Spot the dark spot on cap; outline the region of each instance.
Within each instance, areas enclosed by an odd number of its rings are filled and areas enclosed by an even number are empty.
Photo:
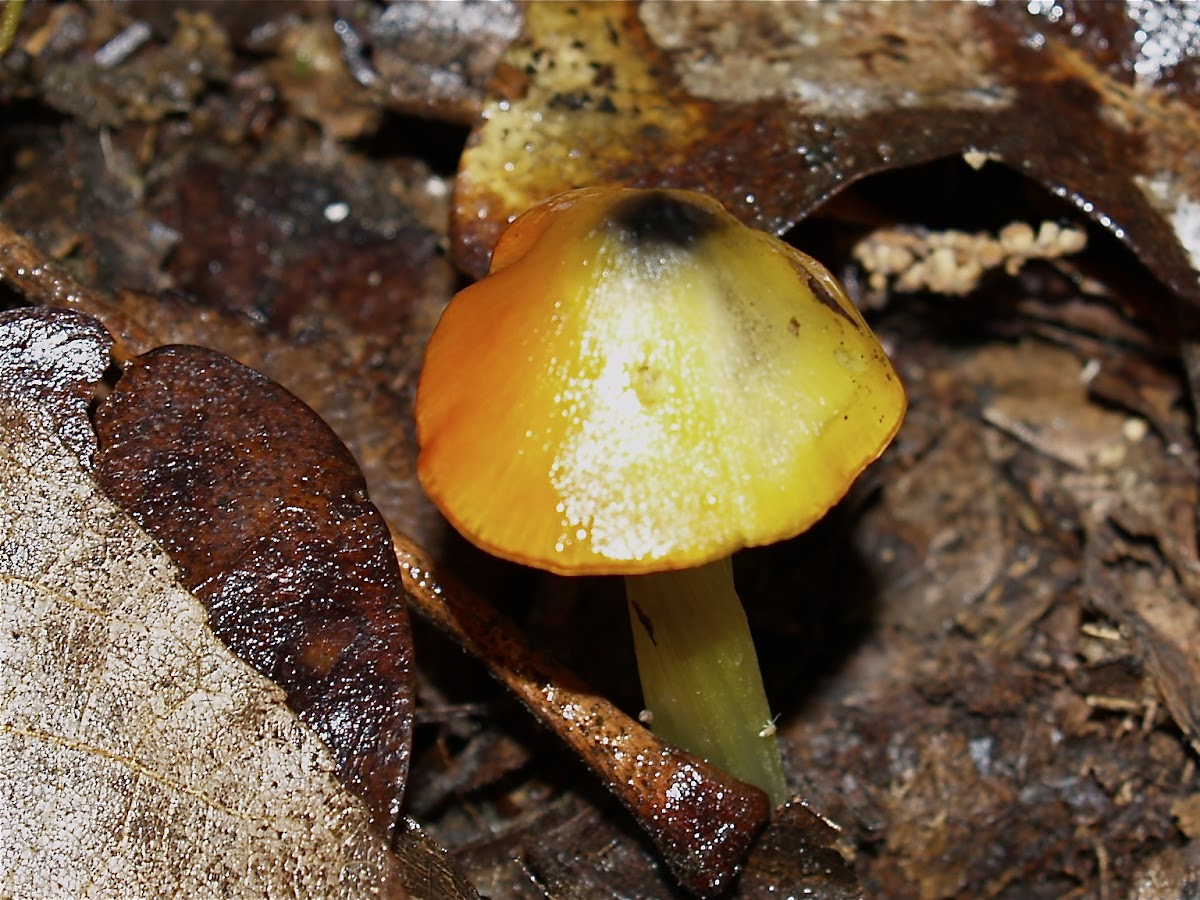
[[[787,323],[788,331],[794,335],[798,335],[802,325],[796,317],[791,317]]]
[[[617,203],[610,214],[609,223],[618,233],[623,241],[633,247],[664,245],[686,248],[705,235],[718,227],[718,220],[710,210],[662,191],[652,191],[638,194]]]
[[[822,282],[810,273],[805,272],[808,286],[817,300],[822,304],[844,318],[848,322],[857,330],[861,326],[846,310],[829,291]]]

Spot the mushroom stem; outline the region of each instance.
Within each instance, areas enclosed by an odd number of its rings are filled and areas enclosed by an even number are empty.
[[[734,586],[729,557],[695,568],[626,577],[627,596],[645,707],[652,714],[651,728],[664,739],[719,766],[736,777],[764,789],[776,807],[788,799],[779,749],[747,620]]]

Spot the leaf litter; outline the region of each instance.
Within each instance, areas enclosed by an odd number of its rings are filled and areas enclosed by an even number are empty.
[[[638,710],[626,640],[607,584],[537,578],[483,558],[444,533],[415,488],[408,407],[423,340],[455,283],[444,253],[477,276],[504,221],[534,199],[581,182],[706,188],[747,220],[818,252],[866,300],[911,392],[911,414],[896,446],[826,523],[801,539],[738,559],[756,630],[796,793],[838,827],[823,834],[858,877],[848,888],[830,868],[807,885],[818,896],[1150,896],[1177,893],[1195,877],[1195,445],[1195,154],[1196,60],[1186,5],[1050,3],[985,7],[813,7],[790,22],[763,4],[746,20],[715,4],[532,4],[517,31],[510,6],[420,63],[421,23],[411,4],[343,19],[340,57],[319,18],[279,4],[240,21],[223,7],[206,22],[66,5],[30,9],[3,67],[0,100],[39,113],[4,126],[3,221],[34,243],[4,232],[2,266],[15,301],[86,307],[111,328],[122,362],[163,343],[193,342],[232,354],[287,386],[327,419],[362,464],[371,495],[427,562],[491,602],[631,715]],[[422,821],[478,887],[493,896],[567,896],[584,884],[601,896],[663,896],[671,876],[613,806],[486,681],[435,633],[417,625],[416,765],[424,782],[447,776]],[[1039,232],[1044,221],[1088,234],[1082,254],[982,270],[965,297],[881,292],[852,256],[857,242],[879,236],[998,235],[1016,223]],[[119,46],[172,92],[141,91],[148,104],[99,78],[105,133],[79,104],[91,81],[74,74],[68,103],[48,73],[121,58]],[[741,882],[748,897],[797,882],[805,853],[768,832]],[[459,48],[477,39],[487,61],[516,32],[485,96]],[[207,88],[171,72],[183,34],[203,51]],[[469,762],[473,746],[515,747],[490,768]],[[467,125],[479,112],[452,203],[449,188]],[[369,72],[408,80],[382,96]],[[341,107],[322,82],[357,86]],[[611,663],[590,663],[599,636],[612,648]],[[314,46],[322,66],[294,66]],[[606,882],[614,857],[629,880]]]

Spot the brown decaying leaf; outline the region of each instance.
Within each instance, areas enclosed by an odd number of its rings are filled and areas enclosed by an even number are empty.
[[[571,187],[607,183],[704,189],[752,225],[780,234],[824,200],[866,174],[970,151],[1002,162],[1038,181],[1127,243],[1166,285],[1192,303],[1200,302],[1200,159],[1198,94],[1187,89],[1196,67],[1189,55],[1192,25],[1167,15],[1155,20],[1145,4],[1085,3],[1023,4],[749,4],[707,1],[670,3],[535,3],[528,8],[525,30],[500,63],[485,121],[471,136],[457,182],[454,226],[457,259],[476,278],[485,271],[491,248],[506,223],[534,202]]]
[[[412,722],[411,641],[400,574],[383,518],[366,499],[366,484],[345,447],[309,408],[263,376],[211,350],[170,345],[134,359],[96,415],[99,483],[170,551],[188,585],[208,606],[214,631],[252,665],[287,690],[289,703],[335,752],[342,780],[363,796],[379,828],[389,833],[397,822],[409,762]]]
[[[431,900],[479,900],[479,894],[463,872],[457,867],[445,849],[425,833],[414,820],[406,817],[403,829],[397,836],[393,849],[403,868],[405,885],[413,897]]]
[[[92,439],[86,409],[92,388],[108,366],[109,337],[95,321],[63,310],[0,312],[0,418],[6,439],[0,447],[0,739],[0,894],[25,897],[108,896],[408,897],[395,859],[369,824],[367,812],[335,779],[335,763],[327,747],[285,707],[280,689],[235,658],[207,629],[204,607],[179,586],[171,560],[96,486],[91,472]]]
[[[444,526],[416,483],[411,405],[423,347],[453,285],[453,273],[439,251],[437,232],[445,228],[445,182],[419,164],[380,166],[356,159],[331,170],[326,164],[282,164],[247,173],[233,161],[187,165],[156,202],[160,213],[179,235],[180,246],[167,265],[173,284],[204,304],[173,302],[168,298],[126,294],[120,307],[152,328],[163,342],[196,343],[218,349],[273,378],[313,407],[350,447],[372,486],[372,498],[391,522],[431,546],[437,546]]]

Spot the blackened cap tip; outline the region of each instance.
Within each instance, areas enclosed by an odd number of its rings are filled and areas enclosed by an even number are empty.
[[[718,227],[719,221],[714,212],[705,206],[691,201],[669,191],[650,190],[637,193],[616,203],[610,213],[608,220],[610,227],[617,231],[622,241],[634,248],[650,247],[661,245],[685,248]]]

